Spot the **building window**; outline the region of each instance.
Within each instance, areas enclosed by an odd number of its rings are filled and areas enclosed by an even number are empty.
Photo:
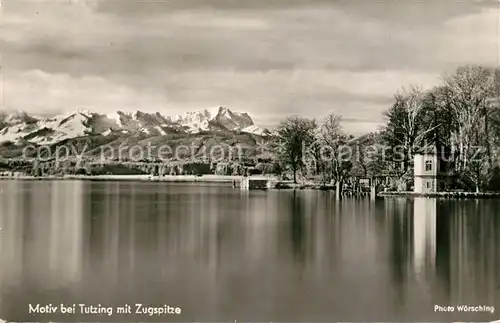
[[[432,161],[429,160],[425,162],[425,171],[432,171]]]
[[[431,188],[431,182],[427,182],[426,185],[428,190],[429,189]]]

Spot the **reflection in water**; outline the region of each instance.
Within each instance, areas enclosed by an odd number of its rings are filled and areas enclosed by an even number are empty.
[[[494,302],[495,288],[498,292],[498,280],[495,276],[500,260],[496,254],[499,231],[498,230],[498,223],[495,216],[488,216],[493,209],[497,209],[498,205],[489,205],[475,201],[469,201],[446,206],[454,211],[453,216],[450,220],[450,256],[450,297],[452,302],[459,302],[465,299],[470,300],[480,299],[484,302]]]
[[[2,234],[2,256],[9,265],[5,267],[8,277],[7,284],[21,284],[27,275],[35,284],[41,284],[46,288],[58,289],[67,287],[72,283],[80,280],[84,263],[84,236],[86,239],[86,229],[84,225],[83,213],[85,209],[83,203],[84,195],[82,182],[64,182],[30,183],[25,182],[9,181],[4,186],[3,193],[0,197],[2,212],[1,220]]]
[[[27,314],[28,303],[99,303],[111,306],[127,303],[169,304],[183,308],[181,317],[147,317],[159,321],[333,321],[444,320],[457,319],[473,321],[495,319],[488,313],[455,313],[451,316],[433,311],[434,304],[456,304],[499,305],[500,226],[498,201],[465,201],[422,199],[389,199],[373,202],[366,199],[346,199],[336,202],[332,193],[315,191],[242,191],[215,185],[207,186],[154,183],[57,181],[0,181],[0,225],[1,289],[0,310],[4,318],[14,321],[48,320],[47,316]],[[75,316],[64,320],[104,321],[111,318]],[[137,321],[145,318],[130,316],[124,320]]]
[[[436,230],[437,208],[437,199],[415,198],[414,202],[413,221],[414,261],[415,271],[420,272],[427,266],[426,262],[432,267],[434,268],[436,247]]]
[[[407,288],[411,285],[409,267],[411,259],[411,252],[413,229],[411,216],[410,207],[405,199],[391,199],[385,201],[386,207],[386,217],[388,229],[389,247],[388,249],[390,262],[390,274],[394,283],[393,287],[395,292],[394,297],[394,301],[398,307],[404,306],[407,301]]]
[[[43,213],[37,214],[34,220],[34,226],[42,226],[46,225],[49,229],[45,232],[41,232],[40,229],[31,231],[34,233],[43,233],[48,240],[48,245],[43,245],[36,243],[43,237],[33,239],[33,247],[37,247],[42,255],[47,252],[48,268],[51,275],[50,279],[52,286],[56,283],[66,286],[71,283],[81,279],[82,270],[84,262],[83,255],[84,250],[83,245],[84,241],[83,238],[87,236],[84,224],[83,213],[85,210],[83,203],[84,194],[83,189],[83,183],[79,182],[75,183],[65,182],[52,182],[50,191],[43,191],[39,190],[32,196],[36,202],[46,200],[50,201],[47,206],[50,211],[50,215],[48,220],[43,218]],[[36,263],[33,268],[37,268]],[[44,205],[42,210],[46,208]]]
[[[451,294],[452,281],[451,278],[451,233],[453,229],[450,224],[453,217],[454,217],[453,212],[446,212],[444,205],[440,203],[437,207],[439,215],[436,219],[436,278],[440,283],[440,288],[439,289],[445,299],[451,299]]]
[[[28,206],[24,203],[22,182],[14,181],[10,181],[5,183],[1,186],[2,190],[0,194],[0,230],[1,240],[0,247],[1,265],[9,261],[9,266],[2,266],[1,275],[3,287],[16,287],[21,283],[23,276],[24,237],[25,217],[21,215],[25,214],[24,208]]]
[[[295,189],[292,194],[292,198],[290,202],[291,208],[290,221],[291,231],[291,235],[292,247],[294,255],[298,262],[302,263],[304,261],[305,251],[304,241],[305,237],[305,223],[304,212],[301,198],[300,200],[297,196]]]

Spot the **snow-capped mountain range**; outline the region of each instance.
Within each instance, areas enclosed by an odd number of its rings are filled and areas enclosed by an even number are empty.
[[[230,131],[248,133],[260,136],[267,136],[271,133],[267,129],[256,126],[250,116],[246,113],[234,112],[223,106],[216,109],[190,112],[172,117],[163,115],[159,113],[148,113],[137,111],[130,113],[120,111],[110,114],[102,114],[87,110],[81,110],[51,117],[35,117],[24,112],[6,113],[0,113],[0,142],[27,142],[39,144],[52,144],[66,139],[80,137],[93,134],[107,136],[111,134],[119,135],[138,134],[149,136],[160,136],[172,133],[179,133],[194,134],[205,131]]]

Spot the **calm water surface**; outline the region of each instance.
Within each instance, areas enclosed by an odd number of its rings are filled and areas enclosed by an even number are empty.
[[[183,322],[206,321],[359,321],[489,321],[500,318],[500,202],[495,200],[467,201],[424,199],[389,199],[371,202],[367,199],[346,199],[337,203],[329,192],[311,191],[246,191],[215,185],[115,182],[65,181],[0,181],[0,318],[12,321],[172,321]],[[49,303],[121,305],[139,303],[159,306],[165,304],[181,308],[181,315],[157,317],[126,315],[65,315],[29,314],[29,304],[45,304]],[[453,306],[461,304],[495,306],[496,313],[434,313],[434,305]]]

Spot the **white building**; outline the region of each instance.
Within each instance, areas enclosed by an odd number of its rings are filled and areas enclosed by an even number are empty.
[[[439,188],[438,176],[440,172],[440,161],[437,154],[433,153],[418,153],[414,155],[414,193],[428,193],[437,192]]]

